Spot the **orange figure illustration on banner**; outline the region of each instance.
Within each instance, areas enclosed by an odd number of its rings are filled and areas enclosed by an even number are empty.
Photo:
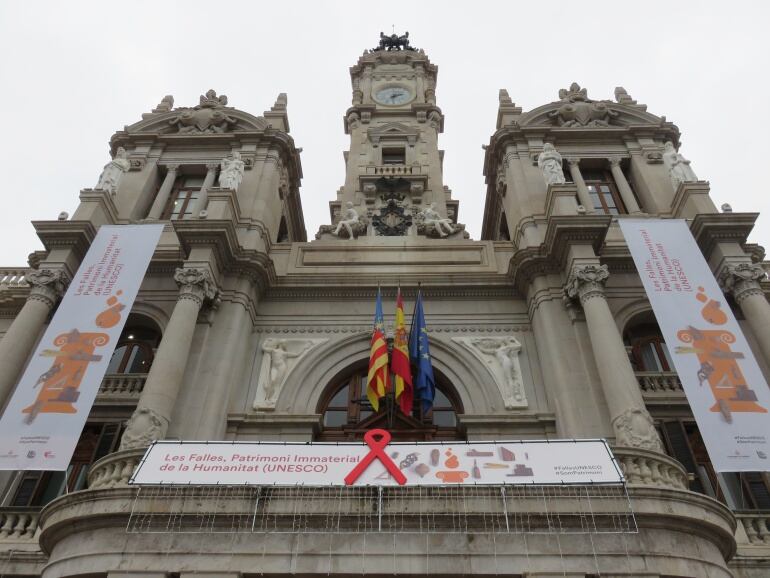
[[[458,458],[450,448],[444,454],[448,457],[444,462],[444,466],[448,468],[448,470],[440,471],[435,474],[437,478],[441,479],[443,483],[463,483],[465,479],[471,475],[466,471],[458,470],[460,463]]]
[[[749,387],[737,361],[745,358],[744,353],[732,351],[730,345],[736,341],[734,334],[726,330],[700,329],[690,326],[677,332],[677,337],[681,342],[691,344],[690,346],[677,346],[674,351],[678,354],[696,354],[700,363],[697,375],[700,385],[707,381],[717,402],[709,410],[721,413],[727,423],[732,423],[732,412],[767,413],[767,409],[758,404],[756,393]],[[701,312],[702,318],[712,325],[724,325],[729,318],[721,308],[720,302],[709,298],[704,292],[703,288],[699,287],[695,298],[705,304]]]
[[[109,337],[106,333],[96,332],[82,332],[74,328],[70,332],[58,335],[52,343],[59,349],[46,349],[40,355],[46,357],[54,357],[51,367],[40,376],[33,387],[40,387],[36,400],[29,406],[23,409],[22,413],[27,414],[24,421],[30,425],[40,413],[76,414],[77,410],[73,404],[78,401],[80,395],[79,388],[89,364],[102,359],[102,355],[96,354],[95,349],[109,343]],[[108,308],[96,317],[95,324],[102,328],[112,327],[120,321],[121,311],[126,307],[119,302],[116,296],[111,296],[107,301]],[[123,293],[118,290],[117,295]]]

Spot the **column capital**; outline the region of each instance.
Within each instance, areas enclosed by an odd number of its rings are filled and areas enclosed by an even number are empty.
[[[205,300],[212,301],[217,297],[219,292],[210,274],[206,269],[198,268],[178,268],[174,275],[174,279],[179,286],[179,300],[188,299],[195,301],[200,307]]]
[[[178,171],[178,170],[180,166],[179,164],[166,164],[165,167],[169,173]]]
[[[760,264],[743,263],[727,264],[723,269],[719,277],[719,282],[722,289],[725,293],[732,293],[738,305],[748,297],[754,295],[760,295],[764,297],[764,293],[760,285],[760,281],[766,278],[766,273],[764,269]]]
[[[570,156],[565,159],[570,167],[577,167],[579,164],[581,159],[578,157]]]
[[[56,303],[64,294],[69,283],[69,279],[62,269],[39,269],[28,272],[25,276],[25,281],[30,285],[31,289],[28,299],[41,301],[52,309]]]
[[[217,163],[206,163],[206,167],[209,172],[213,171],[219,168],[221,164]]]
[[[619,156],[611,156],[607,159],[610,164],[611,167],[619,167],[623,159],[623,157]]]
[[[564,289],[566,296],[570,299],[579,299],[582,306],[587,301],[595,297],[604,297],[604,286],[609,276],[608,265],[586,264],[584,265],[575,265],[572,269]]]

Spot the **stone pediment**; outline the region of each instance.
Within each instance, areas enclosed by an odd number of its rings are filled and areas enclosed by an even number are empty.
[[[126,132],[132,133],[178,134],[183,135],[217,134],[230,132],[251,131],[262,131],[270,126],[267,120],[227,106],[227,97],[223,95],[217,96],[215,91],[209,90],[205,95],[201,95],[199,105],[192,107],[183,107],[173,108],[173,97],[167,97],[152,113],[144,115],[142,120],[125,128]]]
[[[414,146],[419,135],[419,130],[403,123],[394,122],[390,122],[377,127],[368,128],[367,134],[370,141],[376,146],[383,140],[394,139],[405,139],[410,146]]]
[[[640,125],[660,126],[666,122],[664,117],[659,117],[646,112],[646,106],[637,104],[624,92],[615,95],[619,102],[607,100],[596,101],[588,98],[586,89],[574,82],[569,89],[563,89],[559,91],[560,100],[536,108],[522,115],[518,122],[520,126],[543,126],[569,128],[601,128],[617,126],[622,127]]]

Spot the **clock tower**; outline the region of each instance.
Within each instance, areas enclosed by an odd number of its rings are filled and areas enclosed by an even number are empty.
[[[346,175],[344,186],[339,190],[335,201],[330,202],[332,225],[323,225],[316,237],[320,239],[349,238],[351,230],[355,239],[364,236],[422,236],[440,238],[467,238],[463,225],[457,225],[458,202],[451,199],[451,191],[443,185],[442,164],[443,152],[438,147],[438,136],[443,130],[444,117],[436,103],[437,66],[431,64],[424,51],[410,46],[408,32],[402,36],[381,34],[379,46],[364,53],[350,70],[352,85],[352,105],[346,112],[344,120],[345,133],[350,135],[350,149],[345,153]],[[343,221],[354,227],[338,226]]]

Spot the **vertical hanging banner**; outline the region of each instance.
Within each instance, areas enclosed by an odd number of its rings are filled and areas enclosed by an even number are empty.
[[[746,340],[711,271],[684,220],[665,219],[620,219],[620,225],[639,273],[714,467],[718,471],[770,471],[770,391]]]
[[[163,224],[102,226],[87,253],[19,382],[0,420],[0,470],[66,470],[78,441],[121,333],[163,229]]]

